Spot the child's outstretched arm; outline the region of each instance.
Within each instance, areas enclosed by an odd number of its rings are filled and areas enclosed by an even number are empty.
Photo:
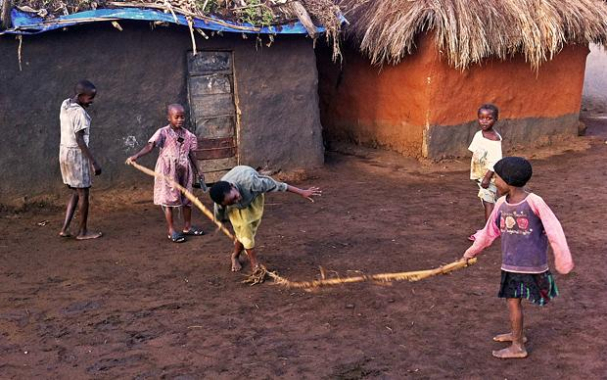
[[[562,274],[567,274],[573,269],[574,265],[564,232],[560,223],[555,215],[542,198],[534,194],[530,194],[527,199],[532,210],[541,220],[546,234],[553,251],[555,260],[555,267],[558,272]]]
[[[139,158],[148,154],[152,151],[155,146],[155,142],[148,142],[139,152],[134,155],[130,156],[127,161],[135,161]]]
[[[311,198],[314,196],[322,196],[322,190],[319,189],[321,188],[315,187],[311,187],[307,189],[301,189],[291,185],[287,185],[287,191],[290,192],[300,195],[305,198],[311,201],[311,203],[315,201]]]
[[[501,233],[497,223],[500,207],[504,200],[504,198],[499,198],[489,218],[486,223],[485,227],[476,234],[475,235],[475,240],[472,246],[466,250],[463,256],[463,259],[469,259],[474,257],[481,253],[486,248],[490,246],[496,238],[500,236]]]

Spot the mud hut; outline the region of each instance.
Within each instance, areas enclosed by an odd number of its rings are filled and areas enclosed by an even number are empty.
[[[476,128],[475,119],[478,106],[487,102],[494,102],[501,108],[499,128],[506,146],[548,143],[556,137],[577,134],[585,65],[589,42],[604,43],[607,39],[607,3],[599,0],[515,0],[509,1],[465,0],[342,0],[339,4],[350,24],[345,30],[346,44],[342,65],[333,65],[319,53],[321,116],[328,140],[348,140],[368,145],[384,147],[410,156],[437,159],[445,157],[463,156]]]
[[[59,130],[59,107],[63,99],[69,97],[76,82],[84,78],[91,80],[99,88],[95,103],[88,111],[92,117],[91,146],[105,172],[95,183],[102,188],[120,184],[134,185],[149,180],[123,164],[127,156],[141,148],[156,129],[166,124],[165,109],[167,104],[178,102],[189,107],[189,127],[199,138],[198,163],[210,183],[236,164],[246,164],[274,171],[308,169],[322,165],[324,155],[318,104],[317,73],[313,44],[315,37],[338,34],[341,21],[335,5],[330,0],[276,1],[274,6],[262,2],[200,1],[167,1],[158,3],[30,1],[14,2],[0,34],[0,132],[1,204],[18,196],[46,193],[61,186],[58,162]],[[154,157],[142,163],[153,165]]]

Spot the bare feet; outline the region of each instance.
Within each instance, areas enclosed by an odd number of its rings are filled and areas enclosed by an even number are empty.
[[[85,232],[87,233],[77,235],[76,238],[76,240],[86,240],[95,239],[100,237],[103,235],[102,232]]]
[[[65,238],[69,238],[73,236],[68,232],[66,231],[62,231],[57,234],[61,237]]]
[[[239,260],[239,256],[236,256],[232,255],[231,258],[231,268],[232,272],[238,272],[242,269],[242,265]]]
[[[493,337],[493,341],[498,342],[511,342],[514,340],[512,334],[513,333],[506,333],[504,334],[500,334]],[[526,336],[524,336],[523,339],[523,343],[527,343],[528,340]]]
[[[509,347],[501,350],[493,351],[492,354],[494,357],[502,359],[508,359],[525,358],[529,355],[524,347],[519,347],[512,345]]]

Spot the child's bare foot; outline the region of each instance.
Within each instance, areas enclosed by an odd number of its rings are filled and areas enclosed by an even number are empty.
[[[505,334],[500,334],[493,337],[493,341],[498,342],[513,342],[514,339],[513,338],[512,333],[503,333]],[[527,343],[528,340],[526,336],[524,336],[523,339],[523,343]]]
[[[68,238],[72,237],[72,236],[69,232],[65,231],[62,231],[58,233],[59,237]]]
[[[86,233],[82,233],[77,236],[76,235],[76,240],[86,240],[95,239],[100,237],[103,235],[102,232],[91,232],[87,231]]]
[[[500,350],[495,350],[491,353],[494,357],[502,359],[508,359],[525,358],[529,355],[524,347],[518,347],[512,344],[510,347]]]
[[[232,256],[231,259],[231,271],[234,272],[238,272],[242,270],[242,265],[239,260],[239,257],[237,256]]]

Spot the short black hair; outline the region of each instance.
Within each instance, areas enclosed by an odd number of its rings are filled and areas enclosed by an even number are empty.
[[[167,115],[171,113],[169,112],[173,109],[178,109],[182,111],[185,111],[185,107],[183,105],[176,103],[172,103],[174,104],[169,104],[167,107]]]
[[[532,178],[532,167],[529,161],[521,157],[504,157],[495,164],[494,167],[495,173],[505,181],[509,186],[522,187]]]
[[[498,120],[499,116],[499,110],[497,106],[491,103],[485,103],[478,108],[477,114],[480,114],[480,111],[483,110],[487,110],[492,112],[496,121]]]
[[[76,85],[75,84],[74,91],[76,95],[86,94],[90,94],[96,91],[96,86],[91,82],[87,80],[81,80]]]
[[[232,186],[229,182],[225,181],[218,181],[211,187],[209,193],[212,200],[216,203],[221,205],[224,200],[226,195],[230,193]]]

